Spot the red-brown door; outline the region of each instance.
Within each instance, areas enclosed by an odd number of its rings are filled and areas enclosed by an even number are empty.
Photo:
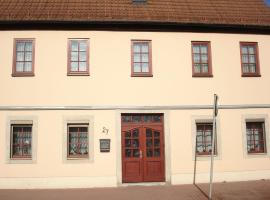
[[[123,182],[160,182],[165,181],[165,177],[164,170],[165,172],[164,159],[164,145],[163,122],[163,116],[160,114],[129,115],[122,115],[122,178]]]

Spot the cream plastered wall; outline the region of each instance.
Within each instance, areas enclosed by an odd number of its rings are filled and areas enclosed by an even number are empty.
[[[60,187],[82,187],[105,186],[116,186],[116,144],[115,140],[116,136],[115,129],[115,113],[111,111],[93,111],[89,112],[85,111],[32,111],[24,112],[1,112],[0,119],[0,141],[1,145],[0,168],[0,188],[27,188]],[[36,148],[32,148],[36,155],[36,159],[31,163],[10,162],[7,148],[8,142],[6,139],[10,129],[8,125],[8,120],[13,118],[30,118],[34,116],[37,123],[33,125],[33,129],[37,126],[37,132],[33,132],[33,140],[37,140]],[[65,129],[66,123],[66,119],[73,119],[79,121],[84,119],[84,123],[90,117],[89,127],[90,147],[90,160],[68,160],[63,153],[67,145],[64,141]],[[107,138],[111,139],[111,151],[108,153],[100,153],[99,148],[99,139]],[[107,134],[103,133],[103,126],[110,130]]]
[[[132,105],[136,106],[159,105],[212,105],[213,92],[219,94],[219,104],[269,104],[270,100],[269,86],[270,82],[270,62],[269,58],[270,36],[266,35],[195,33],[130,32],[84,31],[1,31],[0,36],[0,87],[1,93],[0,106],[10,106],[14,105],[29,106],[66,105],[75,106]],[[0,188],[88,187],[101,186],[116,186],[119,179],[117,172],[117,145],[121,145],[116,139],[119,132],[115,111],[0,111],[0,142],[1,146],[0,167]],[[244,140],[242,130],[242,115],[270,115],[270,109],[250,109],[236,110],[221,110],[219,117],[219,132],[221,136],[218,148],[221,155],[216,160],[214,169],[219,176],[215,176],[215,181],[232,180],[246,180],[266,178],[270,178],[270,158],[268,154],[255,157],[247,157],[244,152]],[[172,184],[187,183],[192,183],[194,162],[192,152],[192,118],[200,116],[211,116],[212,110],[169,110],[170,156],[165,157],[170,163],[170,179]],[[18,164],[8,163],[6,158],[7,150],[6,132],[8,132],[7,119],[16,116],[36,116],[38,126],[37,137],[37,149],[36,162],[32,164]],[[93,136],[94,143],[93,160],[88,162],[68,163],[64,161],[63,150],[64,118],[67,116],[93,116]],[[36,38],[35,77],[12,77],[13,38]],[[67,38],[90,38],[90,76],[67,76]],[[130,55],[131,39],[152,39],[153,77],[131,77]],[[191,57],[191,41],[211,41],[213,73],[214,78],[192,78]],[[262,77],[250,78],[241,78],[239,41],[258,42],[259,50],[260,68]],[[198,181],[204,182],[208,180],[209,163],[207,159],[198,161]],[[111,153],[99,153],[99,138],[111,138]],[[109,135],[103,135],[102,130],[103,126],[107,127],[110,131]]]
[[[1,94],[0,105],[104,105],[184,105],[211,104],[213,92],[219,94],[221,104],[266,104],[270,102],[270,95],[268,91],[270,80],[270,62],[269,57],[270,35],[229,34],[203,33],[135,32],[91,31],[0,31],[0,78],[1,82],[0,86]],[[35,77],[12,77],[13,38],[36,38],[35,63]],[[67,76],[67,38],[90,38],[90,76]],[[153,77],[131,77],[131,39],[145,39],[152,40]],[[213,74],[214,78],[192,78],[191,55],[191,41],[211,41]],[[261,74],[261,78],[241,78],[240,53],[239,41],[258,42]]]

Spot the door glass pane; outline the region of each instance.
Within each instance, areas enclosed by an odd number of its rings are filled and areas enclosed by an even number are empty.
[[[141,122],[141,116],[132,116],[132,121],[135,122]]]
[[[139,150],[138,149],[134,149],[133,152],[133,157],[139,157],[140,155]]]
[[[146,137],[152,137],[152,130],[150,129],[146,129]]]
[[[147,148],[151,148],[152,146],[152,139],[148,139],[147,138],[146,143]]]
[[[160,155],[160,149],[158,148],[159,149],[154,149],[154,157],[159,157]]]
[[[138,148],[139,146],[139,140],[138,139],[134,139],[133,141],[132,139],[132,147],[134,148]]]
[[[131,140],[129,139],[125,139],[125,147],[131,147]]]
[[[153,152],[152,149],[147,149],[147,157],[152,157],[153,156]]]
[[[134,131],[133,129],[132,137],[135,138],[139,137],[139,131],[140,130],[136,129]]]
[[[160,139],[154,139],[154,145],[155,147],[159,147],[160,145]]]
[[[153,117],[153,121],[156,122],[161,122],[161,116],[159,115],[154,115]]]
[[[160,132],[156,131],[154,131],[154,137],[159,137],[160,136]]]
[[[125,157],[131,157],[132,150],[130,149],[126,149],[125,152]]]
[[[131,137],[131,132],[129,131],[125,133],[125,137]]]

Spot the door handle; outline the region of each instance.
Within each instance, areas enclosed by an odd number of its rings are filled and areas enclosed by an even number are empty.
[[[143,156],[142,150],[140,150],[140,158],[144,157]]]

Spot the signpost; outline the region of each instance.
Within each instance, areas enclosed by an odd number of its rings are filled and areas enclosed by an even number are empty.
[[[215,146],[216,130],[216,118],[218,114],[218,97],[215,93],[214,95],[214,99],[213,112],[213,127],[212,136],[211,153],[211,161],[210,172],[210,176],[209,193],[209,200],[212,200],[213,181],[213,170],[214,160]]]

